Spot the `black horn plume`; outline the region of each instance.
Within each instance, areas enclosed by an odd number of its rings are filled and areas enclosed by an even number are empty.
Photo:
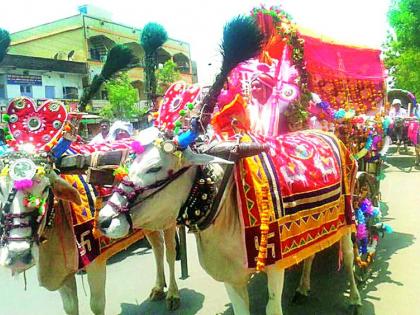
[[[217,76],[215,81],[209,90],[208,94],[204,98],[202,102],[203,105],[201,122],[204,129],[209,123],[219,94],[224,85],[231,70],[235,68],[239,63],[247,60],[257,55],[261,50],[264,37],[259,28],[254,18],[246,16],[238,16],[225,25],[223,35],[223,40],[221,46],[221,53],[223,58],[222,65],[220,72]]]

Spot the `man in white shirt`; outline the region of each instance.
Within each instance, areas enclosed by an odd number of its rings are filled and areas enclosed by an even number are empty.
[[[110,124],[109,120],[105,120],[105,119],[100,121],[100,133],[95,136],[89,143],[90,144],[95,144],[104,143],[109,134],[110,128]]]
[[[389,116],[394,122],[395,118],[405,118],[409,115],[407,115],[407,111],[406,109],[401,107],[401,101],[398,99],[394,99],[392,103],[392,107],[389,113]]]

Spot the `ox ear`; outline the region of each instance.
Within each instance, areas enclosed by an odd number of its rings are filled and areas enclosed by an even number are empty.
[[[189,162],[194,165],[205,165],[213,163],[224,164],[234,164],[234,162],[230,161],[217,157],[206,154],[202,154],[194,153],[189,146],[183,151],[183,155],[185,159]]]
[[[72,202],[80,206],[82,202],[81,199],[79,192],[67,182],[56,174],[54,171],[52,171],[50,177],[51,188],[54,195],[58,199]]]

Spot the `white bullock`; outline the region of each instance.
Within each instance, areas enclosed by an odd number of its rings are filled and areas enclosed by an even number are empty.
[[[197,171],[197,165],[204,165],[212,163],[214,168],[219,174],[223,172],[220,163],[228,162],[208,155],[193,153],[189,147],[182,152],[182,160],[177,154],[167,153],[165,139],[161,145],[157,145],[158,130],[151,130],[140,138],[145,147],[144,153],[137,156],[129,170],[129,178],[136,187],[143,191],[138,198],[136,204],[131,210],[131,217],[134,227],[138,227],[156,230],[164,229],[172,225],[177,218],[179,210],[188,197]],[[232,303],[235,314],[240,315],[249,315],[249,303],[247,285],[250,275],[256,270],[247,268],[244,263],[246,255],[242,234],[236,195],[236,188],[231,179],[228,185],[217,216],[213,223],[206,229],[195,233],[200,264],[208,274],[218,281],[224,282],[227,292]],[[108,204],[100,211],[98,222],[103,233],[112,238],[119,238],[127,235],[130,227],[126,216],[120,213],[119,208],[127,206],[127,200],[119,194],[115,193],[111,198],[113,206]],[[269,300],[265,310],[268,315],[282,315],[281,300],[284,278],[284,270],[275,265],[266,266],[268,281]],[[361,300],[355,281],[353,273],[353,246],[349,232],[341,240],[344,257],[344,263],[350,283],[350,302],[353,312],[357,314]],[[313,255],[305,261],[304,270],[298,290],[303,295],[308,294],[310,284],[309,277]],[[126,185],[120,185],[120,189],[130,192],[133,188]]]
[[[15,273],[21,272],[36,264],[40,285],[52,291],[58,290],[61,296],[65,312],[70,315],[78,315],[79,311],[75,274],[77,270],[77,259],[78,251],[73,231],[69,202],[80,204],[81,200],[78,191],[56,174],[54,170],[50,170],[45,174],[34,174],[32,187],[18,190],[13,189],[13,181],[8,174],[2,174],[0,185],[0,200],[2,212],[0,214],[2,225],[0,229],[0,265],[9,268]],[[176,255],[175,244],[175,223],[171,224],[162,232],[158,231],[148,232],[147,237],[152,246],[156,261],[157,272],[156,283],[150,294],[152,301],[165,298],[164,289],[166,285],[163,265],[164,255],[164,241],[166,245],[167,261],[169,265],[170,275],[169,288],[166,297],[168,309],[173,310],[179,307],[180,301],[177,285],[175,280],[174,267]],[[105,311],[105,296],[106,260],[97,259],[86,267],[88,281],[91,293],[90,302],[91,311],[97,315],[103,315]],[[25,204],[25,200],[30,196],[37,196],[47,201],[50,193],[54,194],[51,202],[57,201],[54,206],[54,216],[45,216],[43,222],[37,222],[38,215],[38,206]],[[52,225],[44,229],[46,218],[50,218]]]

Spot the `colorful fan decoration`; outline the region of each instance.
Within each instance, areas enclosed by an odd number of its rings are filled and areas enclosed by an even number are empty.
[[[34,100],[26,97],[20,97],[12,100],[9,104],[7,109],[7,113],[4,118],[8,123],[9,127],[5,131],[10,134],[6,136],[10,141],[7,143],[13,147],[29,144],[33,145],[36,151],[41,149],[55,138],[61,131],[67,119],[67,113],[63,104],[53,100],[46,100],[41,106],[37,106]]]
[[[188,110],[193,110],[196,103],[197,103],[198,99],[201,94],[201,88],[198,84],[188,85],[187,83],[180,81],[172,84],[166,92],[164,96],[163,101],[160,107],[158,117],[156,121],[157,126],[161,127],[164,129],[168,129],[172,130],[176,127],[180,127],[182,125],[176,122],[181,118],[185,116]]]

